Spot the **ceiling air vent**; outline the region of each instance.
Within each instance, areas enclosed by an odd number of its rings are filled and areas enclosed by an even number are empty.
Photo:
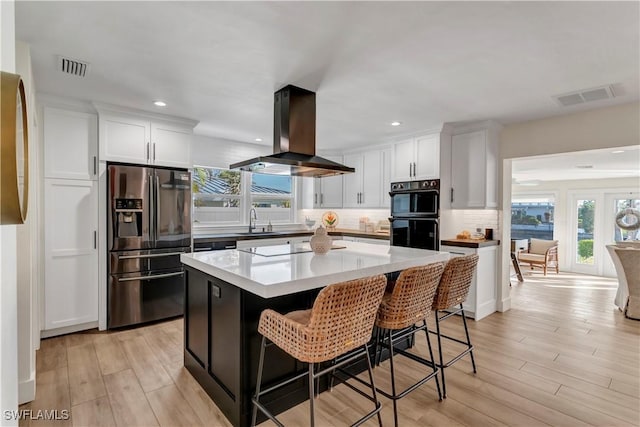
[[[615,97],[615,93],[611,85],[601,87],[588,89],[560,95],[552,97],[561,105],[565,107],[594,101],[598,101]]]
[[[80,77],[86,77],[90,69],[90,63],[60,56],[58,58],[58,69],[63,73],[72,75]]]

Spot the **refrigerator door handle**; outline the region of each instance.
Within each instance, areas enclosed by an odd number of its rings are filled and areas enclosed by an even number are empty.
[[[151,174],[148,176],[149,182],[149,198],[148,196],[149,202],[149,240],[155,240],[155,233],[154,210],[153,198],[154,194],[153,187],[153,177]]]
[[[170,256],[182,254],[186,252],[165,252],[167,253],[151,254],[130,255],[122,256],[118,256],[119,261],[120,260],[134,259],[149,258],[153,258]]]
[[[160,185],[159,178],[156,174],[155,179],[155,192],[156,190],[154,203],[155,221],[155,226],[154,224],[155,233],[154,240],[157,241],[159,237],[158,236],[158,232],[160,221],[160,211],[159,207],[160,199]]]
[[[136,281],[143,280],[151,280],[171,277],[184,275],[184,272],[176,272],[174,273],[160,274],[156,275],[144,276],[140,276],[125,278],[117,278],[117,281],[120,282]]]

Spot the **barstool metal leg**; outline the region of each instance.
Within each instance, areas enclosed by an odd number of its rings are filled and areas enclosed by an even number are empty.
[[[433,366],[434,373],[437,372],[437,368],[433,353],[430,339],[430,335],[429,331],[427,327],[426,320],[424,320],[423,323],[429,352],[429,356]],[[435,379],[437,390],[439,398],[439,401],[442,401],[442,394],[439,382],[438,376],[436,373]]]
[[[438,310],[435,310],[435,316],[436,328],[438,344],[439,352],[440,366],[442,381],[442,399],[446,398],[446,386],[444,370],[445,371],[443,356],[442,343],[440,327]]]
[[[372,367],[368,346],[366,343],[364,347],[366,353],[365,356],[367,360],[369,377],[371,386],[372,394],[376,408],[380,405],[377,396],[376,389],[373,376]],[[377,416],[379,423],[379,427],[382,427],[382,421],[380,411],[378,411]]]
[[[314,427],[314,410],[315,388],[315,381],[314,377],[313,368],[314,364],[309,362],[309,373],[308,377],[309,381],[309,391],[310,413],[310,427]]]
[[[464,312],[463,306],[464,305],[460,304],[462,318],[463,320],[464,328],[466,336],[468,348],[470,349],[473,347],[470,340],[470,336],[468,330],[466,319]],[[478,372],[477,371],[474,357],[473,352],[473,350],[470,350],[469,352],[471,359],[474,374]]]
[[[392,395],[396,396],[395,374],[394,363],[394,356],[392,336],[392,331],[388,329],[389,349],[389,356],[391,377]],[[393,404],[394,416],[394,423],[395,427],[398,427],[397,404],[397,399],[392,399]]]
[[[261,346],[259,362],[256,387],[255,396],[255,400],[257,401],[259,400],[259,396],[263,371],[264,358],[266,345],[266,339],[263,335]],[[251,426],[254,427],[256,424],[257,416],[257,412],[258,408],[256,403],[253,404],[253,409]]]

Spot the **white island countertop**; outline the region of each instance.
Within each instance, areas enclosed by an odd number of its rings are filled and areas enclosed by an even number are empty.
[[[334,249],[323,255],[317,255],[312,252],[292,253],[288,252],[308,249],[308,243],[272,246],[273,251],[261,253],[288,253],[283,255],[273,255],[267,256],[235,249],[181,254],[181,261],[186,265],[264,298],[270,298],[323,287],[333,283],[397,271],[412,267],[448,260],[450,253],[410,248],[344,241],[334,241],[334,245],[345,247],[341,249]]]

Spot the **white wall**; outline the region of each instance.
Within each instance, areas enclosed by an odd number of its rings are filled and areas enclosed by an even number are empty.
[[[508,125],[503,128],[500,137],[500,147],[502,194],[501,193],[503,209],[511,209],[511,189],[512,159],[539,155],[563,153],[605,148],[613,148],[637,145],[640,140],[640,102],[610,107]],[[500,311],[510,308],[509,274],[510,256],[510,245],[504,244],[502,248],[501,277],[502,287],[499,296]],[[501,214],[500,227],[503,231],[502,239],[506,241],[510,238],[510,215]]]
[[[31,64],[30,49],[26,43],[17,41],[16,46],[16,73],[20,74],[24,82],[27,100],[28,115],[29,155],[29,212],[25,224],[17,227],[17,275],[18,319],[18,359],[19,403],[24,403],[35,399],[35,350],[39,345],[39,321],[38,298],[40,267],[41,263],[39,255],[41,239],[38,238],[38,228],[37,212],[40,186],[39,171],[39,151],[38,134],[36,124],[36,111],[35,88]]]
[[[17,291],[16,230],[16,226],[10,225],[0,225],[0,410],[17,410],[18,400],[17,326]],[[15,6],[13,0],[2,0],[0,4],[0,70],[10,72],[15,72]],[[17,420],[6,420],[3,415],[0,419],[1,425],[18,425]]]

